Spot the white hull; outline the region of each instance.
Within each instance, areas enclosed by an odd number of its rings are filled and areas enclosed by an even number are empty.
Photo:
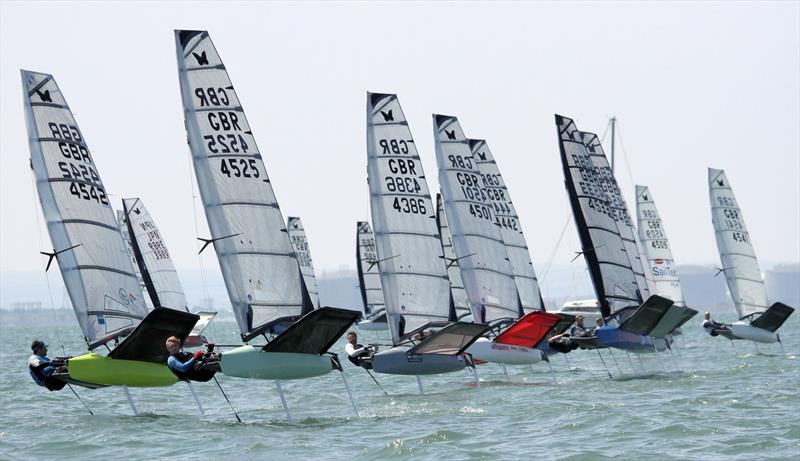
[[[472,355],[473,358],[480,361],[500,363],[512,365],[524,365],[538,362],[543,359],[543,353],[538,349],[506,344],[497,343],[486,338],[479,338],[468,348],[466,352]]]
[[[736,338],[749,340],[764,343],[774,343],[778,341],[778,337],[777,333],[768,331],[760,328],[755,327],[745,322],[734,322],[730,327],[731,332]]]
[[[388,330],[388,324],[385,320],[376,322],[372,320],[367,320],[359,322],[357,326],[359,330],[370,331],[381,331]]]

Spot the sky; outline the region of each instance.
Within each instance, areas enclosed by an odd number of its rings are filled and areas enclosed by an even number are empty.
[[[553,113],[573,117],[580,129],[603,135],[613,114],[619,121],[617,177],[630,206],[634,203],[633,183],[648,185],[661,214],[677,264],[719,264],[711,221],[707,185],[707,167],[726,169],[764,271],[777,262],[800,262],[800,7],[798,2],[500,3],[323,3],[15,2],[3,1],[0,5],[0,271],[42,270],[47,259],[38,252],[50,249],[30,169],[19,73],[21,68],[53,74],[72,109],[107,189],[118,208],[123,197],[140,196],[156,222],[178,268],[217,270],[213,251],[197,256],[197,238],[209,235],[193,176],[183,123],[173,29],[208,29],[229,72],[257,140],[284,216],[301,216],[318,272],[354,265],[355,222],[370,218],[366,170],[366,91],[397,93],[417,143],[431,191],[437,189],[431,113],[457,115],[468,137],[487,139],[514,200],[538,272],[550,261],[568,265],[579,246],[564,187]]]

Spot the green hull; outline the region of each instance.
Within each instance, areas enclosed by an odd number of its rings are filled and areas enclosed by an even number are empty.
[[[278,352],[264,352],[259,349],[246,345],[223,353],[221,359],[221,370],[225,375],[234,377],[273,380],[282,380],[301,379],[325,375],[333,369],[332,363],[329,357],[313,354]]]
[[[71,379],[89,384],[119,386],[140,387],[153,387],[168,386],[177,382],[177,376],[171,372],[165,364],[158,364],[150,362],[128,360],[112,359],[93,352],[69,359],[67,368]]]

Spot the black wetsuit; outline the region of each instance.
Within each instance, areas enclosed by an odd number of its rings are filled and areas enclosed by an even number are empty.
[[[218,370],[219,372],[219,362],[216,355],[212,354],[206,354],[202,360],[198,360],[191,370],[185,372],[169,367],[168,367],[180,380],[189,381],[187,380],[202,382],[210,381]],[[184,363],[192,359],[193,354],[184,351],[180,351],[170,355],[182,363]]]

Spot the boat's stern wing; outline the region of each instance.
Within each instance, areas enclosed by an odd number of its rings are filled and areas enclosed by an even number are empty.
[[[794,311],[795,309],[785,304],[777,302],[771,306],[757,318],[751,322],[752,326],[772,332],[777,331]]]
[[[409,348],[408,355],[419,354],[452,355],[457,355],[462,353],[475,341],[490,329],[489,325],[461,322],[455,322],[434,333],[428,338],[410,349]]]
[[[675,303],[667,298],[656,295],[652,295],[629,317],[619,325],[619,329],[625,331],[643,335],[649,335],[669,309]]]
[[[200,317],[193,313],[166,308],[157,308],[150,312],[137,326],[132,333],[108,354],[111,359],[130,360],[166,364],[169,355],[164,343],[171,336],[175,336],[183,342],[189,334]]]
[[[494,342],[502,344],[506,344],[532,348],[541,342],[552,328],[557,325],[561,318],[559,315],[545,312],[532,312],[527,314],[518,320],[496,337]]]
[[[359,319],[361,315],[359,311],[328,307],[322,307],[307,314],[291,325],[288,329],[265,345],[262,351],[269,352],[282,352],[316,354],[321,355],[327,352],[330,347],[342,336],[349,327]]]
[[[653,329],[647,333],[651,336],[658,338],[663,338],[670,334],[677,328],[690,319],[698,313],[696,310],[682,306],[678,306],[673,304],[661,318]]]
[[[576,317],[575,315],[564,313],[559,313],[560,318],[558,322],[554,326],[552,330],[554,334],[560,334],[565,332],[569,328],[570,328],[575,321]]]

